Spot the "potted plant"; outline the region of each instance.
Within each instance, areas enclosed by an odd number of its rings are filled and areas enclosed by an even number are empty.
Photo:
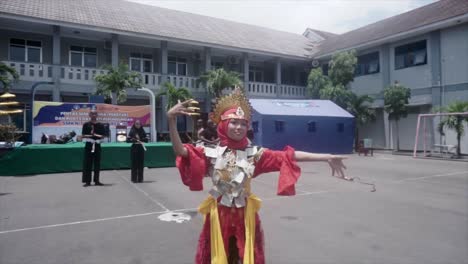
[[[9,149],[13,148],[16,141],[20,136],[20,135],[16,133],[17,129],[16,125],[15,125],[11,123],[6,123],[8,124],[0,124],[0,142],[4,142],[0,147],[1,148],[5,148]]]

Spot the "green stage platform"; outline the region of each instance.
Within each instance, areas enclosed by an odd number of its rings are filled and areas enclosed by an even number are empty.
[[[20,147],[5,154],[0,159],[0,176],[7,176],[26,175],[80,171],[82,170],[84,143],[80,142],[60,145],[54,144],[36,144]],[[101,170],[116,169],[130,169],[130,143],[102,143],[102,153]],[[145,167],[171,167],[175,166],[175,157],[171,143],[163,142],[159,143],[148,143],[144,146],[148,149],[145,153]]]

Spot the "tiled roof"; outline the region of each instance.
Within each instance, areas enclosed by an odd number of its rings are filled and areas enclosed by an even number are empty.
[[[18,15],[31,18],[43,19],[51,21],[71,23],[120,31],[145,34],[169,39],[190,41],[204,45],[239,48],[248,51],[257,51],[289,56],[301,57],[306,58],[308,41],[303,35],[279,31],[271,29],[204,16],[121,0],[7,0],[0,0],[0,14]]]
[[[338,34],[333,33],[319,30],[310,28],[307,28],[307,30],[309,30],[319,35],[325,39],[331,38],[332,37],[336,37]]]
[[[201,45],[237,48],[248,51],[265,52],[280,55],[306,58],[311,48],[309,40],[301,35],[205,16],[120,0],[0,0],[0,14],[7,14],[47,20],[50,24],[64,22],[125,32],[136,33],[175,40],[190,41]],[[386,19],[340,35],[312,29],[316,33],[327,38],[317,46],[315,43],[312,53],[316,56],[322,55],[349,48],[387,37],[468,13],[468,0],[442,0],[405,13]]]
[[[466,14],[468,13],[468,0],[443,0],[418,8],[402,14],[385,19],[349,32],[328,39],[320,43],[319,50],[314,56],[328,54],[336,51],[350,48],[376,40],[414,29],[448,19]]]

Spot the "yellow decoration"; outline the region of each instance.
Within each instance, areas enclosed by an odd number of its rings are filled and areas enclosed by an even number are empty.
[[[21,113],[24,111],[21,109],[14,109],[10,110],[0,110],[0,115],[5,115],[10,114]]]
[[[1,107],[2,106],[15,105],[19,105],[19,102],[13,101],[9,101],[5,102],[0,102]]]
[[[213,112],[210,117],[213,122],[217,124],[221,121],[221,115],[227,110],[233,107],[238,107],[242,108],[236,112],[243,113],[245,119],[250,120],[251,118],[251,106],[248,99],[239,88],[236,88],[230,95],[224,96],[217,100],[217,102]]]
[[[226,252],[225,251],[223,239],[220,226],[217,202],[212,196],[209,196],[199,207],[198,211],[205,215],[210,214],[210,228],[211,250],[211,264],[228,264]],[[245,239],[246,237],[245,245],[243,263],[246,264],[254,264],[254,258],[255,230],[256,229],[255,220],[255,215],[261,207],[261,200],[253,194],[250,194],[247,200],[247,206],[245,210]]]
[[[13,94],[8,92],[3,93],[5,94],[0,95],[0,98],[13,98],[17,96]]]
[[[244,253],[243,264],[254,264],[254,255],[255,233],[256,226],[255,219],[255,215],[261,207],[261,201],[258,197],[253,194],[250,194],[247,200],[247,205],[245,213],[245,246]]]
[[[210,214],[210,223],[211,257],[211,264],[228,264],[227,257],[224,247],[223,239],[218,215],[218,208],[216,199],[211,196],[206,199],[202,203],[199,207],[199,212],[205,215]]]

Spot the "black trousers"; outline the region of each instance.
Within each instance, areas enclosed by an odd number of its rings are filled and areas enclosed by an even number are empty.
[[[94,183],[99,182],[100,167],[101,155],[101,145],[99,144],[95,144],[94,143],[95,147],[94,153],[91,152],[92,150],[93,143],[87,142],[86,143],[84,151],[83,165],[82,182],[85,183],[90,183],[91,181],[91,175],[93,167],[94,167]]]
[[[140,144],[132,144],[131,149],[131,181],[134,182],[142,182],[143,180],[144,159],[144,150],[142,145]]]

